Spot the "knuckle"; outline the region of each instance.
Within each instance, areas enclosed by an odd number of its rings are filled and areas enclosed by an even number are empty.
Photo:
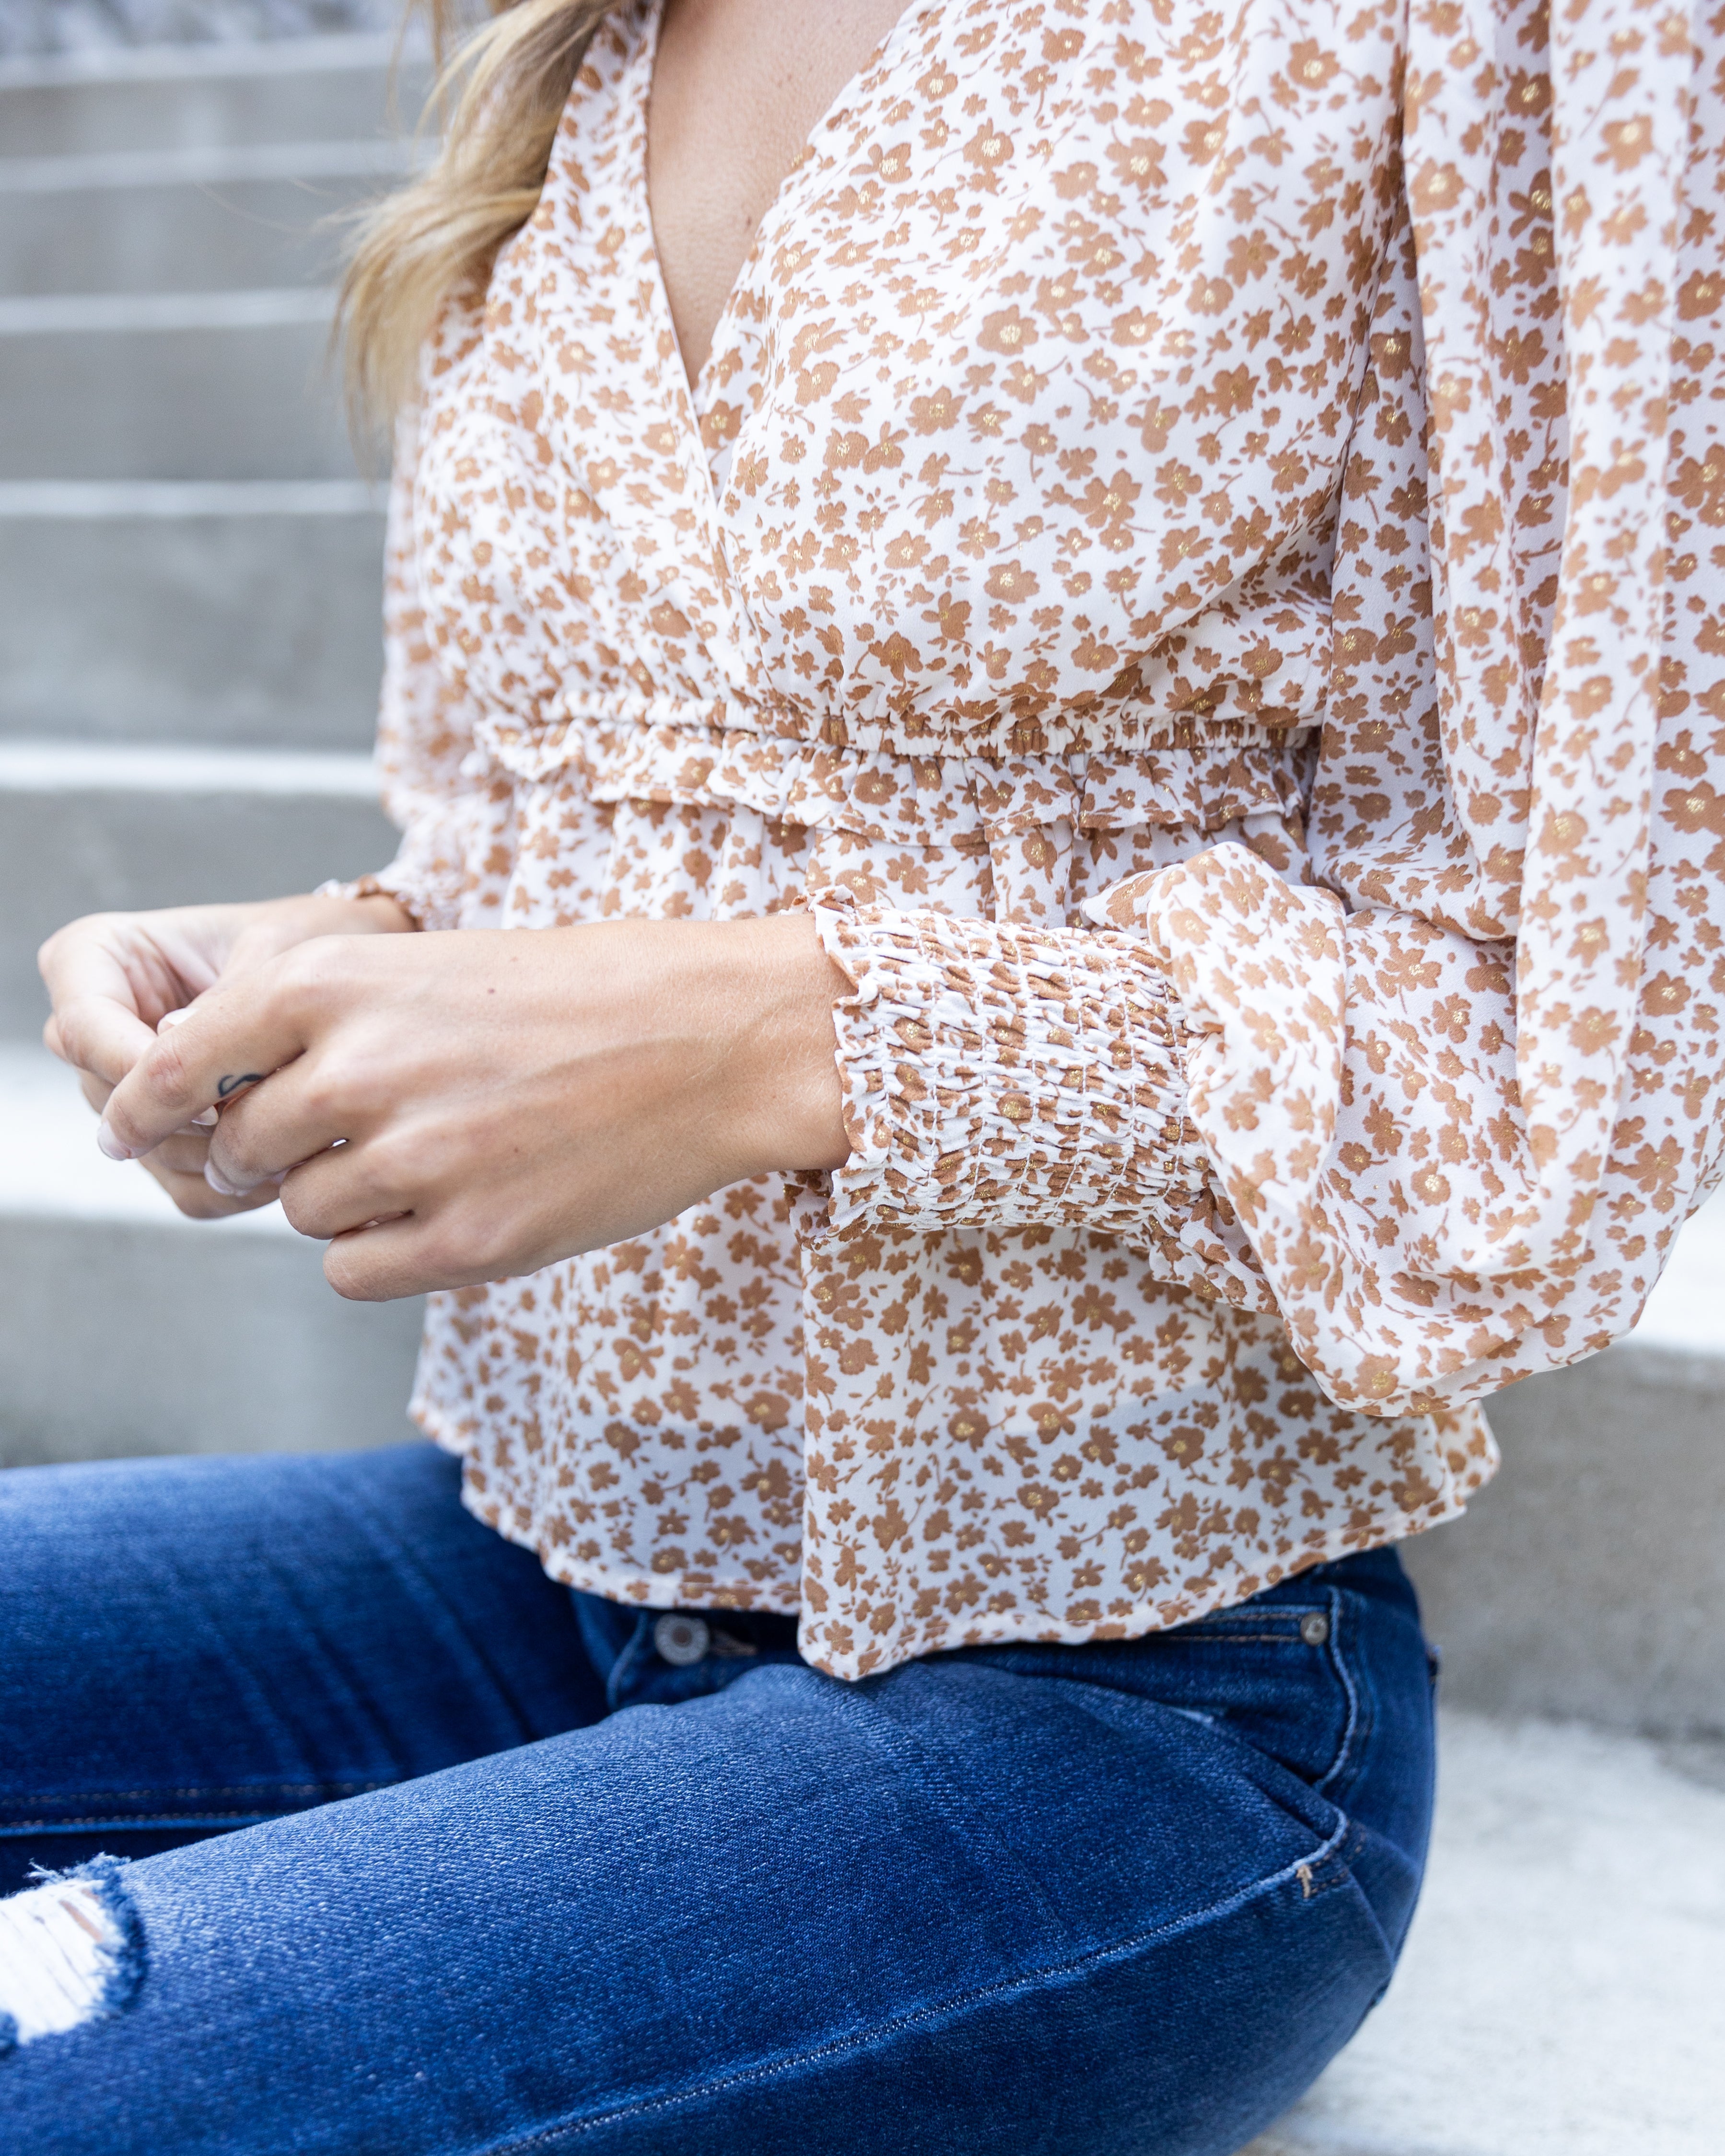
[[[51,969],[80,937],[100,923],[105,917],[98,915],[83,916],[61,926],[42,942],[37,952],[38,969],[46,981]]]
[[[357,1301],[380,1301],[390,1299],[387,1284],[382,1280],[375,1265],[362,1255],[359,1246],[365,1238],[339,1238],[330,1242],[324,1260],[325,1276],[331,1287],[344,1299]]]
[[[426,1233],[416,1244],[417,1268],[422,1277],[441,1285],[452,1282],[464,1274],[470,1255],[462,1246],[460,1240],[443,1229]]]
[[[424,1186],[424,1156],[408,1138],[394,1131],[385,1131],[367,1141],[363,1152],[367,1191],[380,1199],[398,1200],[418,1183]],[[414,1173],[416,1152],[420,1173]]]
[[[316,1058],[305,1071],[300,1081],[302,1106],[318,1124],[340,1120],[354,1107],[358,1090],[357,1075],[343,1058],[326,1054]]]
[[[56,1006],[52,1021],[58,1031],[60,1055],[76,1067],[88,1068],[90,1044],[90,1015],[85,998],[74,998]]]
[[[423,1247],[429,1268],[441,1285],[457,1286],[505,1279],[516,1270],[514,1244],[506,1222],[488,1218],[475,1218],[471,1215],[448,1221],[434,1230]]]
[[[244,1146],[234,1140],[223,1140],[219,1133],[211,1142],[208,1155],[208,1165],[221,1179],[238,1192],[252,1188],[259,1179],[260,1172],[255,1162],[249,1158]]]
[[[208,1148],[202,1142],[177,1133],[157,1148],[153,1157],[159,1159],[173,1173],[201,1176]]]
[[[74,1068],[87,1068],[81,1050],[80,1034],[74,1004],[57,1008],[44,1028],[44,1042],[53,1052]]]
[[[161,1036],[139,1065],[139,1082],[147,1103],[167,1112],[187,1110],[193,1106],[195,1089],[186,1061],[176,1042],[175,1035],[172,1031]]]
[[[343,944],[350,939],[331,937],[310,938],[292,947],[275,962],[279,970],[277,978],[281,988],[302,1001],[316,1002],[323,1000],[342,978],[345,969]]]
[[[328,1233],[317,1193],[291,1174],[282,1185],[279,1197],[282,1211],[292,1229],[307,1238],[319,1239]]]

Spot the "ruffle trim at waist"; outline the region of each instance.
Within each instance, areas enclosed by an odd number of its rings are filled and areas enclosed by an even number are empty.
[[[1065,819],[1079,832],[1154,828],[1211,832],[1250,818],[1302,820],[1313,735],[1228,726],[1185,745],[1008,756],[924,756],[793,740],[721,724],[690,723],[687,713],[675,725],[580,716],[531,731],[511,721],[482,719],[475,732],[485,758],[519,783],[536,786],[570,783],[596,803],[634,801],[749,808],[788,824],[841,829],[876,840],[949,845],[969,837],[1041,829]]]

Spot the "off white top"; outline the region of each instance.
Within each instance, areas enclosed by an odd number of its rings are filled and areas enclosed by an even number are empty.
[[[737,1186],[648,1235],[513,1281],[434,1296],[414,1411],[466,1464],[466,1502],[564,1580],[625,1601],[801,1609],[803,1652],[844,1677],[966,1641],[1122,1636],[1179,1622],[1322,1560],[1452,1515],[1495,1464],[1477,1400],[1515,1377],[1579,1360],[1631,1325],[1677,1227],[1722,1169],[1718,1014],[1725,979],[1725,725],[1717,96],[1691,119],[1688,30],[1624,0],[1582,0],[1552,25],[1531,6],[1132,5],[1132,0],[915,3],[822,122],[767,217],[691,393],[653,251],[644,136],[658,8],[636,0],[602,29],[575,84],[536,213],[433,339],[397,471],[382,743],[403,850],[381,879],[429,928],[740,916],[810,904],[856,990],[839,1016],[852,1160],[837,1174]]]

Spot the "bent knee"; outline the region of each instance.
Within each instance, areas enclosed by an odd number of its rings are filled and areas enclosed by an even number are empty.
[[[122,2011],[134,2001],[146,1970],[141,1927],[123,1884],[123,1866],[112,1857],[100,1857],[70,1873],[48,1878],[0,1903],[0,2054],[48,2035],[66,2033],[100,2018]]]

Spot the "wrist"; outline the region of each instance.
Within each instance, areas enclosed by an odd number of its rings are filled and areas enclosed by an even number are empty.
[[[249,926],[280,932],[287,943],[324,935],[411,932],[418,925],[397,899],[382,893],[352,894],[326,887],[318,891],[261,902],[246,909]]]
[[[833,1008],[836,999],[849,990],[845,977],[825,952],[814,921],[807,913],[797,911],[736,925],[739,979],[733,1003],[729,1122],[749,1172],[828,1170],[842,1166],[851,1150],[845,1128]]]

